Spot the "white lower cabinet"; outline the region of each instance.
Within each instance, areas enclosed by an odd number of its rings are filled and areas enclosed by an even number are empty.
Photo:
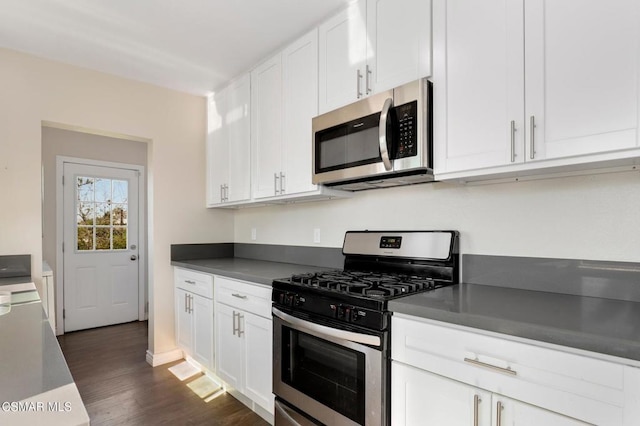
[[[177,346],[187,355],[191,357],[207,369],[213,371],[215,365],[213,343],[214,339],[213,332],[213,280],[211,275],[175,268],[174,276],[175,286],[175,329]]]
[[[588,424],[572,418],[496,394],[481,389],[394,361],[392,365],[392,425],[419,425],[478,426],[504,426],[508,425],[529,426],[575,426]]]
[[[273,415],[274,401],[272,390],[272,322],[270,314],[271,300],[270,301],[271,288],[264,286],[216,276],[216,329],[217,375],[230,386]]]
[[[568,426],[591,424],[606,426],[627,426],[638,425],[640,421],[640,371],[624,363],[602,359],[601,355],[578,351],[537,342],[445,323],[395,314],[392,320],[392,425],[505,426],[561,425]]]

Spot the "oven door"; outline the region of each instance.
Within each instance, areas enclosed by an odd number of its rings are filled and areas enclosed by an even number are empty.
[[[373,336],[335,328],[301,319],[274,307],[273,386],[275,395],[325,425],[382,425],[386,415],[387,405],[383,399],[384,390],[387,385],[387,371],[381,349],[383,336]],[[367,345],[378,346],[373,348]]]

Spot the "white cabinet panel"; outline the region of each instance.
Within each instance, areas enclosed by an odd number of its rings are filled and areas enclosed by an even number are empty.
[[[588,424],[578,420],[528,404],[498,395],[494,394],[492,400],[492,408],[493,412],[492,417],[494,420],[493,424],[497,426],[538,426],[542,425],[547,426],[585,426]]]
[[[352,102],[363,96],[365,88],[364,83],[365,63],[367,55],[366,22],[366,0],[360,0],[349,5],[349,7],[320,25],[319,30],[319,111],[323,113]]]
[[[282,157],[285,179],[282,186],[285,194],[293,194],[316,190],[317,186],[312,183],[312,118],[318,114],[318,31],[314,30],[309,33],[284,50],[282,54],[283,76],[283,144]]]
[[[271,197],[277,195],[280,187],[280,174],[282,170],[281,152],[282,148],[282,75],[281,54],[276,56],[258,66],[251,74],[252,82],[252,123],[254,187],[253,194],[254,198]]]
[[[526,102],[527,160],[554,158],[596,153],[636,147],[638,122],[638,88],[640,73],[640,2],[633,0],[616,0],[605,2],[594,0],[537,0],[525,2]],[[534,132],[535,143],[531,145],[531,120],[533,116],[535,125]]]
[[[391,393],[392,403],[391,413],[392,417],[391,424],[400,426],[404,425],[408,426],[421,424],[426,425],[468,426],[474,425],[474,417],[478,418],[478,425],[491,425],[491,393],[474,387],[396,362],[392,362],[392,389]]]
[[[431,0],[367,0],[367,31],[368,55],[367,62],[369,75],[364,77],[370,81],[368,86],[371,92],[375,93],[396,87],[419,78],[429,76],[431,72]]]
[[[243,366],[244,362],[242,358],[243,348],[243,342],[237,336],[236,313],[232,308],[220,303],[216,303],[215,313],[216,319],[216,351],[217,375],[234,388],[241,390]]]
[[[245,391],[247,396],[270,412],[273,410],[274,397],[272,391],[272,320],[245,312],[243,315],[241,327],[245,335],[245,356],[246,360],[245,381]]]
[[[250,198],[250,105],[250,76],[247,74],[234,81],[230,85],[208,98],[208,121],[206,149],[207,161],[207,206],[212,207],[226,203],[244,201]]]
[[[213,301],[198,295],[193,295],[192,303],[193,331],[193,358],[201,364],[210,370],[214,370],[214,331],[213,324],[214,320],[213,305]]]
[[[193,326],[193,317],[190,313],[188,308],[189,304],[189,293],[181,289],[176,288],[175,291],[175,323],[176,343],[178,347],[188,353],[192,353],[193,343],[193,336],[192,332]]]
[[[524,104],[523,24],[522,20],[523,6],[521,1],[488,0],[480,2],[472,0],[434,0],[434,111],[435,169],[436,173],[488,167],[519,162],[523,161],[524,131],[523,126]]]

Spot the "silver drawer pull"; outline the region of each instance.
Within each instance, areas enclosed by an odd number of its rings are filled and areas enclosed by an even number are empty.
[[[247,296],[246,295],[242,295],[235,293],[233,293],[232,296],[238,298],[243,299],[247,299]]]
[[[196,282],[191,280],[185,280],[186,283],[194,285],[196,284]]]
[[[480,367],[482,367],[493,370],[499,372],[508,374],[513,375],[517,375],[517,372],[509,367],[505,368],[496,366],[486,363],[480,361],[476,359],[464,358],[464,361]]]

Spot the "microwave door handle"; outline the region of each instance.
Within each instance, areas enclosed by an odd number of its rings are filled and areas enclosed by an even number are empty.
[[[393,98],[387,98],[383,106],[380,117],[379,130],[379,145],[381,157],[386,171],[392,171],[392,166],[389,154],[387,136],[386,127],[387,129],[387,122],[390,118],[389,116],[390,110],[393,106]]]

